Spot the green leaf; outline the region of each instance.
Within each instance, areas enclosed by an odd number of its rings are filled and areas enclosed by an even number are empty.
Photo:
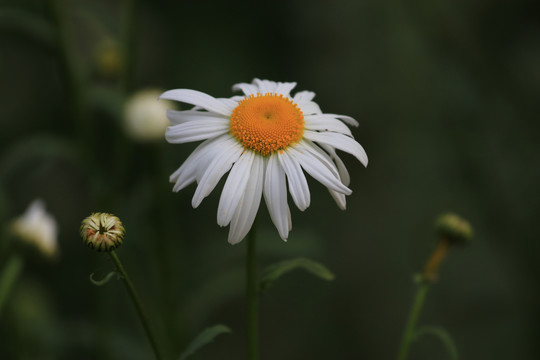
[[[49,22],[37,15],[18,9],[2,9],[0,12],[0,29],[11,29],[28,36],[37,41],[48,46],[54,46],[55,42],[55,31]]]
[[[23,267],[23,259],[16,255],[12,255],[8,260],[7,263],[0,274],[0,314],[3,307],[11,293],[11,291],[20,275]]]
[[[227,326],[221,325],[215,325],[204,330],[192,341],[180,356],[178,360],[184,360],[194,354],[197,350],[211,342],[212,342],[215,337],[223,333],[231,333],[231,330]]]
[[[95,285],[98,286],[102,286],[106,284],[111,280],[114,275],[118,275],[118,278],[120,278],[120,274],[119,276],[115,271],[111,271],[101,280],[95,280],[93,277],[94,273],[91,273],[89,277],[90,281]]]
[[[417,340],[424,335],[433,335],[437,337],[445,346],[452,360],[458,360],[458,352],[454,342],[450,334],[444,329],[440,327],[434,326],[425,326],[415,331],[414,339]]]
[[[317,262],[304,258],[297,258],[288,260],[269,266],[263,273],[260,283],[260,290],[262,291],[267,289],[278,279],[283,275],[298,268],[302,268],[307,271],[320,278],[329,281],[333,280],[334,276],[327,267]]]

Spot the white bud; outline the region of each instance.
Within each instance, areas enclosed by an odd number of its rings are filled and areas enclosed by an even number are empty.
[[[48,257],[54,257],[57,253],[57,224],[54,218],[45,211],[45,206],[43,201],[38,199],[32,202],[27,209],[24,214],[14,220],[12,224],[12,230],[15,235],[25,242],[36,246],[42,253]]]
[[[167,128],[170,124],[165,112],[173,106],[171,102],[166,100],[158,100],[159,96],[163,91],[155,89],[146,89],[136,93],[126,101],[124,108],[123,120],[126,133],[133,139],[137,141],[143,142],[164,141],[164,135]]]

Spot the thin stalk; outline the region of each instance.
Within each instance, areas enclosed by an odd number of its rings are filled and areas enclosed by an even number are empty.
[[[12,255],[8,260],[6,264],[3,269],[2,273],[0,273],[0,315],[5,304],[9,296],[14,285],[21,273],[23,268],[23,262],[22,258],[18,255]]]
[[[254,223],[248,235],[247,240],[246,269],[246,340],[247,360],[258,360],[258,286],[257,275],[256,252],[256,238],[255,223]]]
[[[421,275],[421,281],[414,301],[409,314],[409,319],[403,335],[398,355],[398,360],[406,360],[411,343],[414,340],[417,322],[428,290],[431,283],[437,279],[440,266],[450,246],[450,242],[445,238],[441,238],[437,247],[433,252],[427,262],[423,272]]]
[[[114,250],[108,253],[109,254],[122,278],[130,296],[135,306],[142,324],[153,349],[156,357],[159,360],[163,359],[162,354],[159,349],[156,339],[157,339],[151,328],[150,323],[148,317],[145,312],[140,299],[130,279],[120,261]]]
[[[418,289],[416,295],[415,299],[410,311],[409,316],[408,322],[403,335],[398,355],[398,360],[406,360],[411,343],[414,339],[416,326],[430,283],[427,281],[423,280]]]

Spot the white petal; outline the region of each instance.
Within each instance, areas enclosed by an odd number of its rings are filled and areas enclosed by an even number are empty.
[[[167,116],[171,123],[175,125],[192,121],[197,121],[209,119],[222,119],[222,121],[229,121],[229,117],[219,114],[205,111],[185,110],[183,111],[171,110],[170,109],[166,111]]]
[[[265,159],[259,156],[255,156],[250,176],[240,203],[235,212],[232,219],[228,239],[229,243],[234,244],[239,243],[247,234],[251,228],[259,207],[261,198],[264,178],[264,169]]]
[[[182,124],[178,124],[167,128],[165,135],[166,140],[170,143],[184,143],[198,141],[219,136],[228,132],[229,130],[229,124],[222,119],[208,118],[203,120],[187,122]]]
[[[350,182],[350,176],[347,169],[345,165],[341,159],[337,154],[334,148],[330,146],[324,144],[320,144],[321,147],[330,154],[331,158],[335,161],[340,177],[341,181],[345,184],[343,185],[349,186]]]
[[[290,96],[290,91],[296,86],[296,82],[287,82],[283,83],[279,82],[277,83],[277,87],[275,91],[277,94],[281,94],[288,97]]]
[[[368,158],[366,153],[362,146],[357,142],[353,139],[345,135],[337,133],[325,132],[317,132],[306,130],[304,132],[304,137],[309,140],[323,144],[327,144],[335,148],[349,153],[356,157],[365,167],[368,163]]]
[[[327,167],[336,178],[339,178],[339,173],[335,164],[327,153],[321,149],[318,145],[306,139],[302,139],[299,143],[295,145],[296,150],[303,152],[307,152],[314,156],[317,160]]]
[[[247,96],[252,95],[256,95],[258,91],[258,88],[255,86],[251,84],[245,83],[240,83],[233,85],[233,91],[241,91]]]
[[[257,86],[259,90],[258,92],[259,92],[263,94],[268,93],[275,93],[277,88],[277,83],[272,81],[266,80],[261,80],[256,78],[253,80],[253,84]]]
[[[318,115],[308,115],[304,117],[305,121],[305,127],[307,130],[328,131],[342,133],[352,137],[352,134],[349,128],[342,122],[333,117],[326,114],[322,114]]]
[[[309,102],[297,103],[297,104],[301,110],[304,116],[308,115],[317,114],[322,114],[322,112],[319,106],[314,102]]]
[[[231,146],[215,156],[206,169],[200,180],[192,200],[192,206],[195,208],[199,206],[203,199],[211,193],[223,175],[231,169],[232,165],[239,157],[244,149],[239,143],[233,143]]]
[[[222,101],[222,99],[217,99],[207,94],[195,90],[185,89],[177,89],[164,92],[160,97],[160,99],[165,99],[174,100],[191,104],[223,115],[230,116],[235,106],[231,103]]]
[[[300,164],[305,171],[328,188],[346,195],[350,195],[353,192],[342,183],[336,174],[332,173],[324,163],[312,153],[308,151],[300,151],[296,148],[290,148],[290,153]]]
[[[282,153],[278,153],[277,156],[281,165],[287,176],[289,191],[297,207],[302,211],[308,208],[310,204],[310,192],[306,178],[298,162],[294,158],[290,156],[286,150]]]
[[[351,126],[358,127],[359,125],[358,121],[353,118],[349,116],[336,114],[325,114],[341,120]]]
[[[296,93],[293,99],[294,102],[298,104],[298,103],[302,103],[309,102],[315,97],[315,93],[310,91],[301,91],[297,93]]]
[[[280,236],[283,240],[286,240],[288,236],[289,226],[288,216],[287,191],[285,177],[285,173],[282,168],[276,155],[274,154],[269,157],[266,172],[264,187],[264,196],[272,220],[277,229]]]
[[[169,178],[170,182],[174,182],[175,184],[173,191],[177,192],[195,181],[197,172],[201,167],[201,159],[208,157],[207,154],[211,154],[222,149],[222,144],[233,139],[229,136],[225,135],[220,137],[208,140],[200,144],[190,155],[184,162]]]
[[[335,201],[338,206],[341,210],[346,210],[346,197],[345,195],[330,189],[328,189],[329,192],[332,197]]]
[[[223,189],[218,207],[217,220],[218,225],[225,226],[229,224],[236,210],[243,195],[249,178],[255,155],[254,151],[245,151],[234,165],[227,179]]]

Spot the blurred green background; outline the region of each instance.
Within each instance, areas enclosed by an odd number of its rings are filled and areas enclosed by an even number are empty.
[[[279,281],[261,297],[261,359],[394,359],[415,289],[412,279],[436,244],[432,223],[439,213],[452,210],[470,220],[476,232],[470,247],[452,249],[442,268],[439,281],[431,288],[419,323],[443,326],[452,334],[462,359],[537,359],[540,353],[540,249],[538,231],[540,168],[539,114],[540,84],[540,3],[522,0],[310,1],[234,2],[204,1],[0,1],[0,218],[3,229],[0,268],[17,246],[8,245],[7,225],[36,198],[42,198],[59,223],[59,258],[51,262],[25,252],[25,268],[0,319],[0,359],[152,359],[151,350],[120,280],[97,288],[88,281],[90,272],[101,278],[113,268],[106,256],[83,247],[78,232],[81,219],[98,210],[118,214],[127,228],[127,238],[118,253],[139,290],[168,352],[177,355],[202,328],[221,322],[233,330],[196,354],[192,359],[243,359],[243,276],[245,242],[232,247],[226,240],[228,229],[215,224],[220,187],[197,209],[190,208],[195,185],[174,194],[167,178],[191,152],[196,144],[138,143],[124,134],[120,113],[126,96],[147,87],[196,89],[218,97],[230,97],[232,84],[251,81],[254,77],[298,82],[297,90],[313,90],[323,112],[352,115],[361,125],[352,132],[370,156],[367,170],[351,156],[343,155],[353,179],[346,212],[340,211],[322,185],[311,180],[312,206],[301,214],[291,201],[293,228],[287,243],[281,241],[263,206],[259,218],[260,267],[298,255],[325,263],[336,275],[334,282],[323,282],[299,270]],[[444,359],[449,357],[437,339],[428,337],[413,345],[411,359]]]

